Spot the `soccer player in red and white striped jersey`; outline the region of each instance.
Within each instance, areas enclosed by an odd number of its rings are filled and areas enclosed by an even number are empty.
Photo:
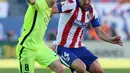
[[[122,46],[123,44],[120,39],[121,39],[120,36],[111,37],[109,36],[103,31],[102,30],[101,26],[98,20],[98,15],[96,11],[92,6],[90,3],[91,3],[91,0],[66,0],[66,1],[59,3],[56,4],[52,9],[52,14],[61,13],[58,26],[58,31],[56,41],[54,41],[54,43],[56,46],[56,51],[57,53],[61,58],[62,63],[68,67],[70,67],[72,70],[72,72],[81,73],[86,73],[86,69],[87,70],[91,73],[105,73],[98,62],[97,57],[90,52],[82,43],[82,38],[84,30],[89,25],[91,25],[95,30],[100,39],[105,40],[103,41],[109,42],[114,44],[118,44]]]

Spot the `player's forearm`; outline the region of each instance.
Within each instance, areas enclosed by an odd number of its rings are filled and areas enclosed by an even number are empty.
[[[97,27],[96,26],[95,30],[99,38],[104,41],[112,43],[111,42],[113,41],[109,40],[113,37],[111,37],[103,31],[101,26]]]
[[[27,0],[29,3],[33,5],[34,3],[35,5],[36,0]]]
[[[103,31],[99,32],[97,33],[99,34],[97,34],[100,39],[107,42],[111,43],[113,42],[109,39],[113,38],[111,37]]]

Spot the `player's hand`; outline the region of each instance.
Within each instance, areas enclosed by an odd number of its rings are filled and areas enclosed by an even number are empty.
[[[114,36],[116,37],[111,37],[109,40],[109,42],[113,44],[117,44],[121,46],[123,46],[123,42],[121,41],[121,37],[119,36]]]

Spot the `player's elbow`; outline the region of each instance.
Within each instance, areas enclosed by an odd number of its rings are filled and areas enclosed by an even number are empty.
[[[35,5],[36,0],[28,0],[29,3],[33,5],[34,3]]]

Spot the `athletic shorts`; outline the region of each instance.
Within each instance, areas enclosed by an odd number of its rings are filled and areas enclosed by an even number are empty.
[[[55,52],[53,51],[44,44],[43,46],[45,46],[40,48],[41,49],[35,50],[35,51],[25,47],[18,45],[17,44],[16,50],[16,54],[19,60],[19,62],[20,66],[19,67],[21,68],[19,68],[21,72],[22,73],[34,73],[34,67],[35,69],[34,65],[35,61],[39,63],[42,67],[47,67],[53,62],[59,59]]]
[[[77,59],[80,59],[81,60],[86,64],[87,68],[86,70],[89,70],[90,65],[95,61],[98,57],[91,53],[86,47],[76,48],[69,48],[57,46],[56,51],[57,53],[60,57],[61,62],[65,65],[65,66],[70,67],[73,61]]]

